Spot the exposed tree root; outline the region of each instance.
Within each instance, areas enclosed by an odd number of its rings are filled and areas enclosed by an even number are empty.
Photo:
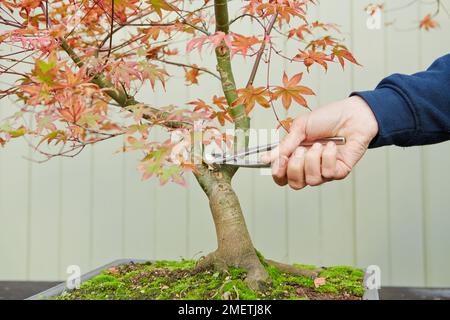
[[[246,257],[241,257],[237,260],[233,259],[229,256],[228,257],[220,254],[221,253],[217,250],[201,258],[197,263],[195,270],[197,272],[202,272],[208,270],[214,270],[220,272],[227,272],[229,267],[240,267],[247,270],[247,276],[245,281],[250,288],[256,291],[264,291],[270,285],[271,281],[269,276],[263,265],[259,259],[254,259],[254,255],[249,255]],[[284,273],[299,276],[303,276],[315,279],[320,273],[321,269],[311,270],[301,268],[268,259],[264,259],[267,264],[275,267]]]
[[[281,272],[299,276],[303,276],[308,277],[313,279],[317,277],[322,269],[311,270],[305,269],[291,265],[290,265],[275,261],[266,259],[265,261],[270,265],[275,267],[281,271]]]
[[[270,278],[267,272],[257,257],[256,253],[244,257],[240,257],[240,259],[234,259],[229,256],[221,255],[219,251],[216,251],[209,254],[198,261],[195,271],[199,272],[212,269],[221,272],[227,272],[228,267],[239,267],[247,270],[247,275],[245,281],[252,290],[259,291],[264,291],[270,284]]]

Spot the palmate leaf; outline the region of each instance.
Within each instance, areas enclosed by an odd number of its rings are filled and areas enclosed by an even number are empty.
[[[256,104],[258,104],[265,108],[270,108],[270,103],[271,93],[267,88],[263,87],[259,87],[255,88],[252,86],[248,86],[247,88],[239,89],[238,92],[238,98],[233,104],[233,108],[240,105],[244,105],[246,113],[248,114],[252,111]]]
[[[273,94],[273,98],[276,99],[282,98],[282,104],[287,111],[291,105],[293,100],[302,106],[308,108],[307,102],[303,96],[306,95],[315,95],[315,93],[309,88],[305,86],[299,85],[304,73],[299,73],[295,75],[290,79],[288,77],[286,73],[284,73],[283,78],[283,86],[278,86],[274,89]]]
[[[34,75],[40,83],[46,84],[52,86],[55,82],[55,80],[57,68],[57,62],[56,53],[51,53],[47,61],[36,59],[35,64],[35,68],[33,72]]]
[[[163,0],[147,0],[147,2],[151,5],[153,9],[160,18],[162,18],[163,12],[164,11],[175,11],[176,9],[174,6],[170,5],[167,1]]]

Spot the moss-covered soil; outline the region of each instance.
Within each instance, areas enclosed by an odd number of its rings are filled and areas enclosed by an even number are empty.
[[[363,279],[363,270],[346,267],[334,267],[328,268],[321,272],[319,281],[300,276],[294,276],[282,273],[274,267],[270,266],[266,267],[272,279],[272,285],[266,292],[255,292],[249,289],[244,281],[246,273],[241,269],[232,268],[226,273],[220,273],[212,271],[194,272],[195,261],[189,260],[184,260],[179,262],[169,261],[148,262],[141,264],[128,264],[106,270],[100,275],[82,284],[80,289],[63,294],[57,298],[62,300],[97,299],[221,299],[229,300],[234,299],[252,300],[257,299],[361,299],[364,292],[362,283]],[[301,267],[313,269],[315,267],[302,265]]]

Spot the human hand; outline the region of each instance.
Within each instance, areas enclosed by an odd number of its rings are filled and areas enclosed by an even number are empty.
[[[343,179],[348,176],[352,169],[365,153],[371,141],[378,132],[378,124],[372,111],[366,102],[357,95],[338,102],[335,102],[304,115],[299,116],[294,120],[289,133],[276,149],[263,156],[262,160],[267,163],[272,163],[272,173],[274,181],[281,186],[288,184],[292,189],[299,190],[307,186],[317,186],[329,181]],[[325,146],[316,142],[312,147],[306,148],[298,145],[304,142],[308,142],[329,137],[336,137],[341,136],[346,138],[346,144],[338,147],[334,142],[330,142]]]

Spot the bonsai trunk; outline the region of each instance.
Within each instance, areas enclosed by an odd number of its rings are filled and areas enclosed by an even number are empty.
[[[238,198],[231,185],[231,178],[219,172],[208,172],[209,179],[205,179],[205,176],[196,176],[199,182],[203,188],[209,199],[209,203],[215,226],[218,246],[216,251],[211,253],[199,261],[197,268],[201,270],[209,268],[213,268],[219,271],[225,271],[229,267],[239,267],[247,270],[247,275],[246,282],[253,290],[261,290],[265,288],[269,282],[269,277],[258,256],[251,239],[245,221]]]
[[[247,270],[247,283],[253,290],[261,290],[268,283],[269,277],[258,256],[251,240],[238,199],[231,185],[231,180],[237,169],[223,166],[216,170],[212,170],[202,165],[196,177],[208,197],[213,219],[215,224],[218,246],[217,250],[207,256],[199,262],[198,267],[200,269],[211,267],[221,270],[225,270],[230,266],[243,268]],[[235,123],[235,129],[244,133],[244,139],[236,139],[234,148],[241,149],[248,147],[248,138],[247,134],[250,127],[250,120],[246,113],[243,105],[233,105],[238,96],[231,63],[230,50],[223,41],[215,50],[217,61],[217,69],[220,75],[223,92],[229,107],[228,111]],[[228,0],[215,0],[216,31],[229,34]]]

